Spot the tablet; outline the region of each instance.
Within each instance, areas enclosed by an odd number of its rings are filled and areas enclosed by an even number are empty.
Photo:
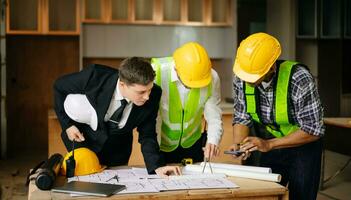
[[[119,192],[127,188],[126,187],[125,185],[118,185],[110,184],[98,183],[84,182],[76,181],[72,181],[70,182],[63,185],[64,186],[55,187],[51,190],[54,192],[58,192],[74,194],[85,195],[89,195],[106,197]]]

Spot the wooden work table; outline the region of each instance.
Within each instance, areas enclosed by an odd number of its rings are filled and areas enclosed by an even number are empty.
[[[233,182],[240,186],[240,188],[232,189],[191,190],[185,190],[166,192],[139,194],[128,194],[111,196],[109,199],[165,199],[169,200],[176,199],[239,199],[243,200],[246,199],[279,200],[288,200],[288,190],[284,187],[276,183],[270,182],[233,177],[229,177]],[[61,129],[56,116],[53,110],[49,110],[48,115],[49,125],[49,150],[48,154],[59,153],[64,154],[66,151],[62,143],[60,136]],[[70,195],[48,191],[40,191],[35,185],[34,181],[31,181],[29,187],[28,200],[47,199],[83,199],[78,197],[71,197]],[[220,144],[221,151],[227,150],[232,143],[233,140],[232,135],[232,118],[231,107],[227,106],[228,110],[223,110],[223,119],[224,131],[222,140]],[[140,145],[137,141],[137,133],[134,131],[133,151],[129,162],[129,166],[136,165],[144,165],[141,153],[140,152]],[[234,163],[230,155],[222,154],[212,162],[217,162]],[[89,197],[89,199],[100,199],[97,197]],[[84,197],[86,200],[88,197]]]
[[[322,157],[321,178],[320,185],[320,189],[323,190],[325,183],[333,179],[345,169],[351,162],[351,157],[345,162],[343,166],[330,176],[325,178],[324,169],[326,160],[325,159],[325,154],[324,150],[326,149],[330,150],[350,156],[351,156],[350,149],[349,141],[351,133],[351,118],[339,117],[329,117],[323,119],[326,126],[326,133],[324,139],[324,147]]]
[[[351,118],[343,118],[336,117],[332,118],[324,118],[324,123],[328,125],[331,125],[339,127],[347,128],[351,128]]]
[[[115,195],[103,199],[126,199],[130,200],[143,199],[156,199],[160,200],[165,199],[169,200],[178,199],[206,199],[210,200],[215,199],[238,199],[243,200],[247,199],[270,200],[288,200],[289,196],[286,188],[276,183],[272,182],[263,181],[232,177],[228,178],[235,183],[240,186],[240,188],[232,189],[219,189],[197,190],[184,190],[164,192],[154,193],[132,194],[127,194]],[[82,199],[82,197],[71,197],[69,194],[59,193],[48,191],[42,191],[37,188],[34,180],[29,183],[28,200],[34,200],[55,199],[59,200],[76,199]],[[96,197],[84,196],[83,199],[101,199],[103,198]]]

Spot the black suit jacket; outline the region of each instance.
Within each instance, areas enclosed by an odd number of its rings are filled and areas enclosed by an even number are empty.
[[[73,125],[77,125],[81,132],[85,133],[85,137],[89,137],[89,148],[96,152],[100,152],[108,136],[108,129],[104,120],[105,115],[110,104],[118,79],[118,70],[106,66],[94,64],[79,72],[66,75],[59,78],[54,84],[54,88],[55,110],[63,131],[62,134],[66,134],[66,129]],[[144,105],[140,106],[133,105],[130,115],[126,124],[122,129],[128,134],[132,134],[133,129],[136,128],[139,133],[139,140],[145,163],[149,173],[153,173],[156,168],[165,165],[159,154],[159,146],[157,142],[157,134],[155,128],[160,98],[162,93],[160,87],[154,84],[149,99]],[[63,104],[65,99],[68,94],[85,94],[87,98],[96,111],[98,119],[98,126],[96,131],[94,131],[87,125],[80,124],[74,121],[65,113]]]

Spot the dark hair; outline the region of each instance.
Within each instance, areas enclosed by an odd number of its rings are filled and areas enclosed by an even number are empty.
[[[124,82],[128,85],[137,84],[144,85],[148,85],[149,83],[154,81],[155,73],[150,63],[146,60],[142,58],[138,57],[130,57],[132,58],[127,58],[122,61],[119,68],[119,76],[120,80]]]

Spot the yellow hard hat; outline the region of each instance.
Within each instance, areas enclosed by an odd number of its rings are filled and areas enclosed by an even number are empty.
[[[173,53],[173,57],[175,62],[175,66],[177,73],[181,80],[187,87],[194,88],[199,88],[207,86],[211,81],[211,62],[206,51],[200,44],[194,42],[190,42],[185,44],[179,48]]]
[[[256,33],[251,35],[245,39],[241,42],[236,55],[235,62],[233,68],[233,73],[241,79],[246,82],[253,83],[257,81],[267,73],[281,54],[281,47],[277,39],[270,35],[265,33]]]
[[[105,167],[101,166],[99,162],[99,160],[97,156],[94,152],[87,148],[83,147],[74,150],[74,155],[75,163],[76,163],[74,175],[76,176],[85,175],[96,173],[103,171]],[[61,170],[61,174],[66,175],[66,159],[67,161],[71,155],[72,157],[72,151],[68,153],[67,153],[63,161],[62,167]]]

